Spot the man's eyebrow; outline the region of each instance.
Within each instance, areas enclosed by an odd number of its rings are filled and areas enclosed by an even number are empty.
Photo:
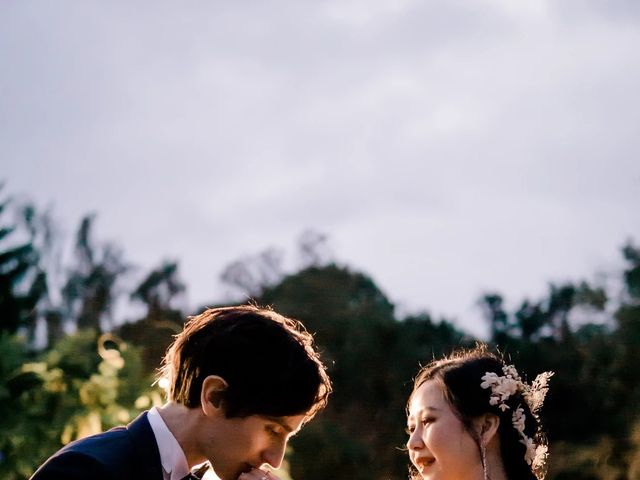
[[[269,421],[276,423],[280,426],[288,433],[293,433],[294,431],[289,425],[285,423],[283,419],[281,417],[265,415],[264,418],[268,420]]]

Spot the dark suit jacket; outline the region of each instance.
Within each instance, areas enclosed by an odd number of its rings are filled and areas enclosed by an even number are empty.
[[[29,480],[163,480],[162,470],[159,452],[153,432],[147,418],[146,411],[125,427],[120,427],[70,443],[52,456],[35,473]]]

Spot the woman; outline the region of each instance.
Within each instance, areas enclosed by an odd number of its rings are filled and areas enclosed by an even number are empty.
[[[451,480],[538,480],[545,478],[547,449],[537,413],[543,402],[551,372],[540,374],[530,386],[522,380],[514,367],[506,364],[497,356],[488,352],[486,346],[481,345],[472,350],[458,352],[449,357],[434,361],[419,371],[407,404],[408,450],[412,465],[412,479]]]

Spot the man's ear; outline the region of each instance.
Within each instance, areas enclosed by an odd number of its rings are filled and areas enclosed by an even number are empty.
[[[202,383],[200,403],[203,410],[206,415],[213,415],[221,412],[224,413],[223,408],[223,403],[224,393],[228,387],[227,382],[222,377],[215,375],[210,375],[205,378]]]
[[[480,441],[482,445],[488,445],[497,433],[500,423],[500,419],[497,415],[489,413],[481,415],[477,420],[476,418],[475,424]]]

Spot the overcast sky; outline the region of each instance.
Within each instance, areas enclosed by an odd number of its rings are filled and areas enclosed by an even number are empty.
[[[307,228],[326,233],[335,259],[367,273],[403,311],[427,310],[472,332],[483,333],[476,301],[484,291],[500,291],[512,302],[543,296],[549,282],[597,278],[600,273],[613,274],[622,266],[619,249],[630,237],[640,244],[640,2],[633,0],[450,0],[442,1],[408,0],[120,2],[7,0],[0,3],[0,144],[6,192],[25,194],[43,207],[50,204],[69,238],[83,213],[97,211],[96,237],[116,241],[143,271],[166,258],[179,260],[191,307],[225,297],[217,277],[228,262],[275,245],[292,255],[296,239]]]

